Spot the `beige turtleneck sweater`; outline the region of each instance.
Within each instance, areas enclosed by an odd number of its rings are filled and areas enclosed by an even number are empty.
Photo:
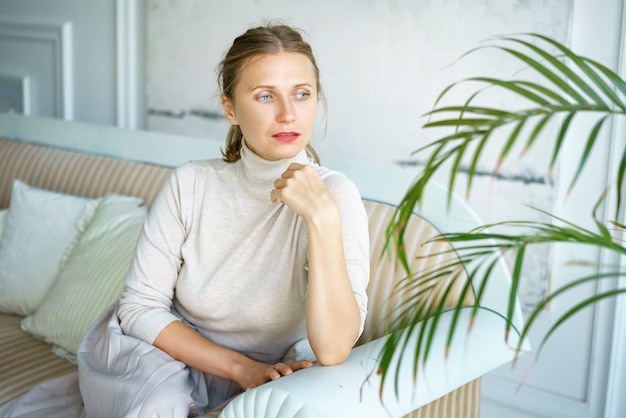
[[[138,241],[136,253],[128,274],[118,313],[123,331],[151,343],[164,327],[181,316],[213,342],[245,354],[256,360],[271,363],[280,361],[296,342],[306,340],[305,314],[306,310],[308,237],[306,223],[288,207],[280,203],[271,203],[270,194],[274,182],[293,161],[313,165],[335,198],[341,214],[346,263],[355,297],[361,311],[361,331],[365,319],[367,303],[366,289],[369,277],[369,244],[367,218],[358,190],[344,175],[319,166],[308,159],[304,150],[292,159],[268,162],[254,154],[244,145],[240,160],[233,163],[215,160],[189,162],[175,170],[152,207]]]

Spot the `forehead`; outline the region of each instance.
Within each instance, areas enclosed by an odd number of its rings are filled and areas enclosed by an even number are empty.
[[[314,87],[318,86],[314,67],[312,62],[305,54],[293,52],[280,52],[276,54],[267,54],[254,56],[246,60],[241,68],[237,83],[237,85],[245,89],[253,89],[257,86],[287,86],[308,83]]]

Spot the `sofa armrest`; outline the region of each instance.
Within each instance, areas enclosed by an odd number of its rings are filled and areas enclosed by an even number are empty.
[[[410,352],[417,340],[417,335],[411,335],[405,355],[396,354],[393,361],[399,368],[397,380],[392,371],[381,393],[380,388],[381,376],[376,373],[379,363],[378,358],[387,336],[355,348],[347,360],[340,365],[328,367],[318,366],[300,371],[241,394],[228,404],[219,416],[223,418],[246,417],[307,418],[356,416],[361,417],[400,417],[479,377],[513,359],[515,353],[513,347],[519,342],[517,333],[511,332],[508,344],[504,342],[505,319],[497,313],[486,309],[479,310],[471,332],[466,334],[472,308],[468,307],[463,309],[458,320],[458,328],[447,358],[444,357],[447,332],[439,332],[435,334],[427,364],[418,370],[417,379],[413,377],[414,359]],[[439,325],[447,330],[455,312],[449,311],[442,315]],[[531,348],[526,340],[523,346],[525,352]]]

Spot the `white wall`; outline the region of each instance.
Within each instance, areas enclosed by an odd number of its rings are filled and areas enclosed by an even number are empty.
[[[351,157],[385,163],[411,159],[411,152],[425,143],[424,133],[418,130],[424,119],[420,116],[430,109],[437,95],[446,84],[471,70],[488,70],[493,73],[511,74],[521,66],[489,55],[447,69],[462,53],[478,45],[489,36],[524,31],[538,31],[564,41],[567,35],[571,0],[540,1],[486,0],[468,2],[463,0],[336,1],[240,0],[236,2],[179,1],[147,0],[147,105],[154,110],[165,110],[177,114],[184,111],[199,110],[220,113],[215,69],[222,55],[235,37],[252,24],[260,23],[266,19],[279,18],[306,31],[316,54],[329,104],[328,132],[325,140],[321,140],[322,132],[318,132],[315,144],[320,152],[339,157]],[[152,115],[148,119],[149,128],[203,135],[213,130],[213,124],[188,114],[180,119]]]

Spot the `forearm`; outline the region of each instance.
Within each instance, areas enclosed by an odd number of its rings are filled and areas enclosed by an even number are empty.
[[[335,198],[317,172],[312,166],[293,163],[274,183],[275,188],[269,196],[273,202],[280,201],[288,206],[306,221],[309,236],[308,261],[309,266],[306,321],[308,338],[312,348],[319,362],[324,365],[338,364],[347,358],[359,332],[361,321],[360,310],[354,295],[347,269],[343,241],[342,221],[339,209]]]
[[[313,350],[321,364],[330,365],[343,362],[347,357],[358,334],[360,326],[360,311],[354,296],[346,267],[340,219],[337,210],[333,210],[316,219],[308,221],[309,237],[309,277],[307,309],[307,329],[309,341]]]
[[[239,382],[243,370],[255,362],[244,355],[216,344],[209,340],[179,321],[174,321],[165,327],[158,335],[154,341],[154,345],[176,359],[191,367],[216,376]]]

